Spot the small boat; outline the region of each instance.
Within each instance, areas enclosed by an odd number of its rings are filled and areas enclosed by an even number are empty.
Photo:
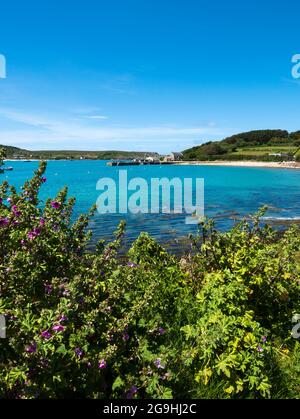
[[[12,171],[13,169],[14,168],[10,166],[6,168],[3,169],[6,171]]]

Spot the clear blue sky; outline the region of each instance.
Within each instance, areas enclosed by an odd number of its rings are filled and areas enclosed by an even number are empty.
[[[272,128],[300,130],[300,82],[291,77],[291,57],[300,52],[300,36],[299,27],[300,1],[288,0],[283,2],[267,0],[238,1],[174,0],[11,0],[0,4],[0,54],[5,55],[7,62],[7,79],[0,79],[0,143],[15,145],[31,149],[109,149],[150,150],[164,152],[180,150],[213,139],[220,139],[230,134],[246,130]]]

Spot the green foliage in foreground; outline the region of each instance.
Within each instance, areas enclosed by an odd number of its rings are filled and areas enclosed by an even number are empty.
[[[89,217],[82,217],[74,224],[70,221],[74,199],[67,200],[66,189],[42,208],[37,197],[40,186],[44,181],[44,163],[31,181],[26,183],[20,195],[4,182],[0,190],[0,312],[5,314],[7,322],[7,339],[0,339],[0,393],[2,398],[256,398],[300,397],[300,355],[299,342],[291,336],[293,314],[300,313],[300,232],[295,226],[280,237],[267,226],[260,228],[257,217],[250,223],[242,222],[229,232],[222,234],[216,231],[210,222],[199,225],[199,235],[191,237],[194,253],[179,260],[169,254],[154,240],[145,233],[140,236],[129,251],[126,258],[118,256],[125,225],[120,225],[114,241],[106,245],[101,241],[92,254],[85,251],[90,235],[86,233]]]

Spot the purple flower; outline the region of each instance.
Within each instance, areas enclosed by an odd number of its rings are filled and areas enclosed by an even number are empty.
[[[47,329],[45,332],[44,330],[41,334],[41,336],[45,339],[49,339],[51,338],[51,334]]]
[[[36,236],[35,236],[34,232],[28,232],[28,234],[27,235],[29,240],[34,240]]]
[[[64,331],[65,327],[59,324],[60,325],[56,325],[52,327],[52,330],[56,332],[60,332]]]
[[[81,358],[83,355],[83,350],[80,348],[75,348],[75,350],[74,350],[77,357]]]
[[[44,218],[40,218],[39,224],[42,228],[45,224],[45,219]]]
[[[59,209],[61,205],[61,203],[57,201],[51,201],[51,204],[52,208],[57,209]]]
[[[40,228],[34,228],[34,230],[29,232],[28,231],[27,237],[28,235],[29,240],[33,240],[40,235],[41,231]]]
[[[16,218],[17,216],[17,218],[21,216],[21,213],[18,209],[16,205],[13,205],[12,208],[13,213]]]
[[[134,268],[138,266],[138,265],[132,262],[128,262],[127,265],[129,267]]]
[[[128,392],[126,396],[127,399],[132,399],[137,392],[138,392],[138,388],[136,386],[132,386]]]
[[[86,365],[89,370],[92,366],[91,362],[88,361]]]
[[[267,337],[266,336],[262,336],[262,342],[265,343],[266,343],[267,339]]]
[[[265,350],[259,345],[257,348],[257,351],[261,353]]]
[[[128,333],[124,333],[122,337],[122,338],[124,341],[128,341],[129,340],[129,336]]]
[[[37,346],[35,342],[25,348],[25,352],[29,353],[32,354],[30,353],[35,353],[37,348]]]
[[[103,359],[99,362],[98,367],[100,369],[106,369],[107,365],[106,361]]]
[[[52,292],[53,288],[51,284],[44,284],[45,292],[46,294],[50,295]]]
[[[154,364],[158,369],[162,369],[166,368],[161,364],[161,358],[157,358],[154,362]]]
[[[7,202],[10,203],[12,202],[12,199],[11,198],[7,198]]]
[[[42,183],[45,183],[47,181],[46,177],[42,177],[41,179]]]
[[[4,227],[8,225],[9,221],[7,217],[3,218],[0,218],[0,227]]]
[[[59,319],[59,321],[60,323],[66,321],[68,321],[68,317],[64,315],[62,315]]]
[[[1,197],[0,199],[0,204],[4,203],[3,202],[3,199]]]
[[[164,328],[160,327],[158,328],[158,332],[161,336],[162,335],[166,333],[166,330]]]

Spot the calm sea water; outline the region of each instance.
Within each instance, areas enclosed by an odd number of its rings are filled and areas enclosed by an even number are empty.
[[[237,219],[255,212],[263,205],[267,205],[271,208],[265,216],[277,220],[300,219],[300,171],[288,169],[229,167],[187,166],[143,166],[121,167],[128,170],[128,178],[139,177],[147,179],[153,177],[182,178],[205,178],[205,215],[214,218],[219,229],[224,230],[229,229]],[[99,193],[96,189],[96,184],[100,177],[111,177],[117,180],[119,167],[108,167],[104,161],[49,161],[46,172],[47,182],[42,186],[41,199],[55,196],[62,187],[68,186],[70,196],[75,196],[77,200],[74,213],[75,216],[86,212],[97,200]],[[120,220],[125,218],[127,223],[127,241],[133,241],[141,231],[146,231],[162,242],[172,242],[185,235],[196,231],[196,226],[185,224],[185,216],[181,214],[114,215],[110,214],[102,215],[97,213],[91,223],[94,234],[94,240],[101,238],[110,239]],[[13,166],[14,171],[0,175],[0,181],[5,179],[18,188],[28,179],[32,176],[33,172],[38,166],[38,162],[10,162],[6,164]]]

